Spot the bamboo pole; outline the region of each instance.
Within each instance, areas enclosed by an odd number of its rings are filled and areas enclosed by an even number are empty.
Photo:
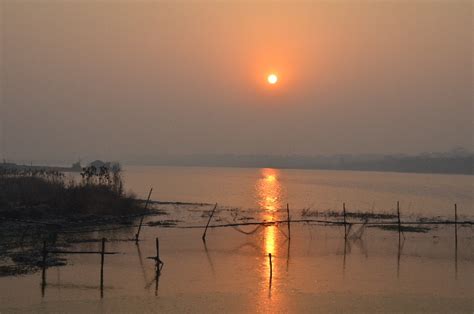
[[[455,225],[454,223],[455,231],[455,277],[457,280],[458,264],[457,260],[458,246],[458,235],[457,228],[458,230],[457,223],[457,204],[455,204]]]
[[[454,204],[455,216],[455,224],[457,224],[457,217],[458,219],[457,210],[457,204]]]
[[[47,254],[46,241],[43,241],[42,258],[42,285],[41,283],[42,291],[42,295],[44,298],[44,292],[46,284],[46,264]]]
[[[458,222],[457,219],[458,221],[457,217],[458,219],[457,214],[457,204],[455,204],[455,225],[454,223],[455,229],[455,244],[457,248],[457,241],[458,237],[457,232],[457,226]]]
[[[290,216],[289,205],[287,202],[287,217],[288,225],[287,223],[288,229],[288,239],[291,239],[291,235],[290,220]]]
[[[454,223],[455,231],[455,254],[454,258],[455,264],[455,278],[457,281],[458,275],[458,243],[457,224],[457,204],[455,204],[455,225]]]
[[[268,253],[269,260],[270,272],[270,283],[272,279],[272,272],[273,274],[272,267],[272,254],[270,253]]]
[[[105,243],[106,239],[104,238],[102,238],[101,249],[101,262],[100,279],[100,283],[101,297],[103,297],[103,281],[104,271],[103,273],[104,266],[105,248]]]
[[[46,241],[43,241],[42,258],[43,275],[44,278],[46,267],[46,262],[47,254],[46,245]]]
[[[345,225],[346,223],[346,210],[345,201],[343,204],[343,219]]]
[[[155,240],[156,248],[156,267],[157,275],[159,276],[161,274],[161,270],[163,263],[160,258],[159,249],[159,241],[158,236]]]
[[[156,258],[158,262],[160,260],[159,255],[159,241],[158,236],[155,240],[156,244],[156,255],[157,253]]]
[[[139,239],[139,237],[143,222],[144,218],[145,215],[142,215],[138,229],[138,230],[135,236],[135,242],[138,243]],[[146,211],[148,206],[153,189],[152,187],[151,187],[146,201],[144,210]]]
[[[401,230],[401,226],[400,211],[399,201],[397,201],[397,210],[398,224],[398,228],[399,236],[400,238]]]
[[[160,273],[159,275],[158,270],[155,275],[155,296],[158,296],[158,289],[159,283]]]
[[[345,239],[347,239],[347,227],[346,222],[347,224],[346,219],[346,210],[345,201],[343,204],[343,221],[344,225]]]
[[[206,226],[204,232],[202,236],[202,239],[205,243],[206,239],[206,236],[207,230],[209,226],[211,220],[213,216],[218,204],[216,203],[210,215]]]

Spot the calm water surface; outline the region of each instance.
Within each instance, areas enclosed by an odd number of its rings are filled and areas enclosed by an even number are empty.
[[[121,254],[106,257],[104,273],[105,288],[101,297],[99,286],[100,257],[88,255],[69,257],[69,266],[48,268],[43,292],[40,273],[25,276],[0,278],[0,309],[2,313],[25,312],[196,312],[287,313],[342,312],[458,312],[471,313],[474,308],[474,265],[472,229],[459,228],[459,244],[455,247],[453,230],[449,228],[436,229],[427,234],[407,234],[400,243],[396,233],[373,229],[367,230],[361,239],[349,239],[345,241],[341,228],[294,224],[290,242],[283,233],[287,231],[285,226],[263,227],[250,235],[240,233],[231,228],[210,229],[205,245],[201,240],[202,229],[148,228],[143,229],[143,240],[138,246],[131,242],[109,242],[106,247]],[[165,263],[161,276],[155,281],[154,262],[146,257],[155,255],[154,239],[160,237],[160,257]],[[132,237],[135,230],[97,233],[89,236],[120,239]],[[100,247],[98,243],[76,244],[77,249],[94,250]],[[268,253],[273,254],[272,275],[270,280]]]
[[[282,208],[289,202],[291,207],[299,210],[305,208],[322,211],[327,210],[341,210],[344,201],[349,210],[385,212],[395,210],[397,200],[400,201],[402,215],[415,215],[453,217],[453,203],[458,203],[459,215],[474,217],[474,176],[464,175],[415,174],[399,173],[350,171],[253,169],[247,168],[209,168],[187,167],[125,167],[126,186],[145,199],[150,187],[154,186],[153,199],[195,202],[217,202],[222,205],[233,206],[240,208]]]
[[[205,225],[213,205],[160,205],[169,215],[148,217],[145,222],[174,219],[179,220],[176,228],[143,227],[140,244],[124,240],[134,237],[136,226],[107,231],[98,231],[81,235],[87,239],[108,238],[107,249],[121,254],[106,256],[104,275],[105,288],[102,297],[99,289],[100,257],[92,255],[70,255],[68,266],[48,268],[43,290],[41,273],[0,278],[0,312],[121,312],[284,313],[345,312],[456,312],[471,313],[474,309],[474,234],[472,226],[459,226],[456,237],[454,226],[438,226],[426,233],[407,233],[401,237],[395,232],[366,227],[359,236],[354,229],[345,240],[343,227],[292,223],[290,241],[286,224],[209,229],[206,243],[201,242],[202,229],[178,228],[191,225]],[[150,186],[154,187],[153,199],[195,202],[217,202],[221,205],[211,224],[246,220],[269,221],[285,218],[286,212],[282,210],[287,201],[292,205],[292,217],[299,216],[300,209],[323,210],[338,210],[344,201],[353,210],[391,211],[399,199],[405,215],[451,215],[453,203],[457,201],[465,216],[472,212],[472,176],[423,175],[334,171],[316,171],[257,169],[148,167],[126,167],[126,181],[129,188],[145,198]],[[155,237],[160,238],[160,257],[165,263],[161,276],[156,280],[153,261],[147,258],[156,255]],[[100,244],[96,242],[75,243],[70,249],[97,250]],[[270,278],[269,252],[272,254],[272,274]]]

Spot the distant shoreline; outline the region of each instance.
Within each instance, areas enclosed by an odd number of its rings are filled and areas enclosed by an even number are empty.
[[[155,160],[146,161],[134,160],[124,161],[123,165],[132,166],[152,166],[175,167],[190,167],[241,168],[272,168],[279,169],[312,170],[355,171],[400,173],[425,174],[474,175],[474,156],[450,157],[424,157],[420,156],[408,157],[391,157],[369,160],[351,159],[347,157],[322,158],[298,157],[290,156],[286,157],[270,156],[228,156],[200,155],[198,156],[181,156],[162,158]],[[30,165],[10,163],[0,163],[0,168],[20,170],[44,170],[71,173],[78,173],[82,171],[82,167],[78,166],[67,167],[63,166]]]
[[[362,171],[374,171],[406,173],[461,174],[474,175],[474,154],[465,152],[461,154],[444,153],[413,155],[350,155],[314,156],[292,155],[249,155],[215,154],[174,155],[152,156],[123,161],[126,164],[165,166],[220,167],[228,167],[294,169],[329,170]]]
[[[292,167],[288,167],[272,165],[225,165],[181,164],[170,164],[146,163],[124,162],[125,167],[129,166],[158,167],[168,167],[211,168],[233,168],[237,169],[240,168],[256,169],[269,168],[285,170],[312,170],[335,171],[347,171],[370,172],[400,173],[411,174],[423,174],[446,175],[474,175],[474,172],[445,172],[423,171],[405,171],[401,170],[367,169],[343,168],[326,168]]]
[[[67,172],[73,172],[78,173],[82,171],[82,169],[71,167],[50,166],[32,165],[19,165],[12,163],[5,163],[1,164],[0,162],[0,168],[3,168],[17,170],[44,170],[48,171]]]

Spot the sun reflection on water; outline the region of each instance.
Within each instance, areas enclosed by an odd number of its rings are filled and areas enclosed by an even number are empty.
[[[256,195],[263,220],[270,222],[277,220],[278,210],[282,208],[282,186],[279,177],[279,171],[275,169],[266,168],[261,170],[261,176],[256,184]],[[278,279],[278,263],[279,257],[277,239],[278,230],[276,230],[277,226],[273,225],[265,227],[263,236],[262,257],[263,255],[262,270],[262,274],[265,279],[263,283],[264,285],[268,285],[268,296],[265,292],[265,298],[269,297],[272,299],[272,303],[275,302],[275,294],[272,298],[271,289],[272,291],[272,281],[277,277]],[[272,269],[273,276],[270,279],[270,267],[268,255],[270,252],[273,258]]]
[[[275,240],[276,237],[275,232],[275,226],[270,226],[265,228],[265,252],[263,252],[267,254],[270,253],[273,255],[276,255],[276,251]]]
[[[257,184],[257,188],[258,204],[260,208],[264,210],[264,219],[273,220],[274,212],[280,208],[281,208],[281,192],[282,194],[281,184],[278,179],[278,171],[274,169],[266,168],[262,170],[262,177],[258,180]]]
[[[269,168],[261,169],[261,177],[258,181],[256,187],[259,207],[262,211],[263,219],[267,221],[274,221],[277,210],[281,208],[282,189],[280,181],[278,180],[279,176],[278,170]],[[263,252],[266,256],[269,253],[276,256],[276,229],[275,231],[276,226],[268,226],[265,228],[264,241],[265,241],[264,246],[265,252]]]

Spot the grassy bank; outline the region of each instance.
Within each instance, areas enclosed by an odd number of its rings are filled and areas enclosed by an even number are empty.
[[[44,218],[50,215],[61,216],[84,215],[119,215],[136,214],[143,211],[143,206],[133,195],[124,193],[123,183],[120,166],[116,165],[112,169],[89,167],[84,169],[81,174],[81,179],[75,180],[70,177],[66,177],[63,173],[49,170],[16,170],[0,168],[0,217],[9,218],[20,218],[24,217],[29,219]]]

